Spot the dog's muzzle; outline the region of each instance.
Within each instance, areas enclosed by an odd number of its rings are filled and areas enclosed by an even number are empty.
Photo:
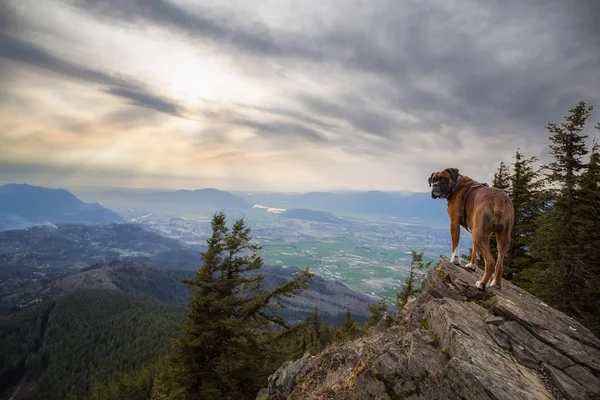
[[[432,184],[431,194],[432,198],[442,198],[444,197],[443,192],[439,185],[437,182]]]

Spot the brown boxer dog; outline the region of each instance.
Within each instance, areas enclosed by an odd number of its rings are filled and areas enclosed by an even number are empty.
[[[460,266],[459,253],[460,225],[472,234],[473,248],[471,260],[465,267],[474,271],[481,255],[484,259],[485,267],[483,277],[474,284],[484,291],[493,273],[493,278],[489,286],[501,288],[501,281],[503,270],[503,261],[510,245],[510,239],[514,221],[514,211],[512,202],[506,192],[500,189],[492,187],[485,183],[479,183],[467,176],[461,175],[456,167],[447,169],[432,173],[429,179],[429,184],[431,188],[431,196],[435,199],[442,198],[447,200],[452,242],[452,254],[451,259],[454,264]],[[498,253],[496,262],[490,250],[489,239],[494,232],[496,234]]]

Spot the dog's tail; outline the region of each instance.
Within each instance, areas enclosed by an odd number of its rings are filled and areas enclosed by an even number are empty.
[[[505,199],[501,197],[494,197],[492,201],[493,201],[493,212],[495,220],[494,221],[493,231],[499,233],[506,229],[504,225],[501,220],[506,208]]]

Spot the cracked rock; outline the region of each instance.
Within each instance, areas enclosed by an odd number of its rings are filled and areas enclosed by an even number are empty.
[[[428,274],[421,293],[406,309],[373,328],[363,338],[331,346],[317,358],[306,357],[283,365],[269,380],[269,386],[260,392],[260,400],[307,399],[365,399],[458,400],[465,399],[522,400],[539,399],[600,400],[600,340],[582,325],[507,281],[503,282],[502,289],[478,290],[473,283],[483,272],[479,269],[474,273],[452,264],[443,258]]]

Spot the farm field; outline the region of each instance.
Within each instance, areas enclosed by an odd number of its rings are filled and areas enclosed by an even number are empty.
[[[412,249],[406,246],[380,246],[374,243],[356,242],[345,239],[333,239],[325,242],[315,241],[283,242],[262,242],[265,264],[301,267],[308,267],[313,271],[322,276],[340,279],[354,289],[366,293],[381,297],[393,297],[400,290],[402,282],[406,279],[410,265]],[[439,254],[444,252],[442,247],[434,246],[423,251],[425,262],[439,259]]]
[[[423,252],[425,261],[438,261],[440,254],[450,255],[450,236],[448,230],[404,223],[392,218],[369,218],[362,216],[344,217],[343,223],[327,223],[283,218],[279,215],[259,209],[243,215],[253,237],[262,247],[261,252],[265,265],[280,265],[286,267],[310,268],[310,270],[326,278],[337,278],[355,290],[379,297],[394,298],[408,274],[411,258],[411,251]],[[191,244],[204,244],[211,232],[209,214],[203,215],[162,216],[154,215],[142,221],[172,237]],[[469,235],[462,231],[460,251],[465,254],[471,245]],[[231,221],[242,216],[232,213],[228,216]]]

